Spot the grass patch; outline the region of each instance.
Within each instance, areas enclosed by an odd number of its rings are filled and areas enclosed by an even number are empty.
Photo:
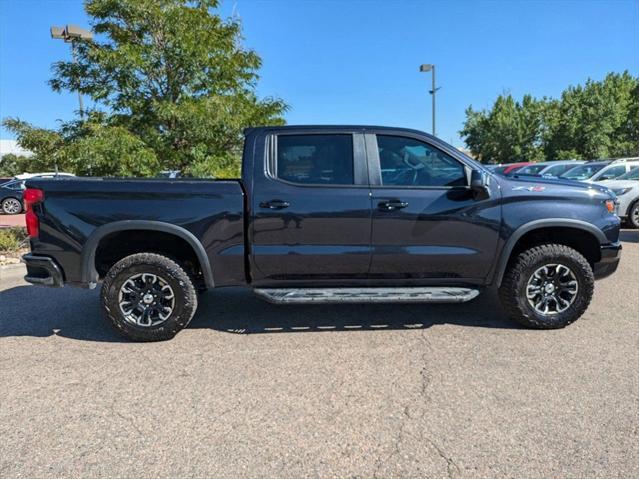
[[[22,227],[12,227],[8,228],[0,228],[0,253],[8,253],[17,251],[27,245],[27,236],[26,229]]]

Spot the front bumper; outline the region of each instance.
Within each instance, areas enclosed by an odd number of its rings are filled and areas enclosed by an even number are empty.
[[[600,279],[608,276],[614,273],[618,267],[622,248],[621,242],[617,242],[601,246],[601,260],[594,264],[593,272],[596,279]]]
[[[51,287],[64,287],[64,279],[62,270],[54,260],[50,257],[33,255],[29,253],[22,256],[22,262],[27,266],[27,274],[24,279],[28,282],[37,285],[41,285]]]

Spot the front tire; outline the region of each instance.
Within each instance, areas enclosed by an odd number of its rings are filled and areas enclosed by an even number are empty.
[[[190,277],[180,265],[171,259],[158,254],[148,253],[141,253],[128,256],[116,263],[109,271],[104,280],[101,293],[101,302],[106,320],[123,336],[134,341],[160,341],[170,339],[189,324],[197,309],[197,292]]]
[[[565,327],[578,319],[586,310],[592,298],[594,290],[594,275],[589,263],[579,252],[567,246],[558,244],[547,244],[534,247],[522,252],[508,267],[499,290],[499,294],[502,304],[511,318],[526,327],[538,329],[556,329]]]
[[[639,200],[637,200],[628,210],[627,222],[630,227],[637,229],[639,228]]]

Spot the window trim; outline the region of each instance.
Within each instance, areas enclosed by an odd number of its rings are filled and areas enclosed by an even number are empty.
[[[389,130],[388,132],[376,130],[365,133],[366,141],[367,155],[369,167],[369,181],[371,188],[380,189],[402,189],[425,190],[449,190],[458,189],[470,190],[470,172],[473,168],[456,156],[451,154],[424,137],[406,132]],[[447,186],[443,185],[439,186],[401,185],[382,185],[381,165],[377,140],[377,135],[386,136],[392,136],[411,139],[424,143],[429,147],[445,154],[459,163],[463,167],[467,184],[463,186]]]
[[[368,179],[368,165],[366,161],[366,152],[364,144],[364,135],[360,132],[349,130],[327,130],[323,129],[315,130],[307,130],[288,130],[284,132],[273,132],[267,136],[267,160],[265,163],[265,176],[269,179],[284,184],[296,187],[329,188],[369,188]],[[351,136],[352,142],[353,166],[353,184],[300,183],[282,179],[277,176],[277,138],[280,136],[326,136],[328,135]]]

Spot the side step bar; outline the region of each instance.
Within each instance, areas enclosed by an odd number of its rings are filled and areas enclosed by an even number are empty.
[[[269,302],[277,304],[344,303],[458,303],[470,301],[480,294],[477,289],[457,287],[412,287],[390,288],[371,288],[318,288],[296,289],[254,289],[255,294]]]

